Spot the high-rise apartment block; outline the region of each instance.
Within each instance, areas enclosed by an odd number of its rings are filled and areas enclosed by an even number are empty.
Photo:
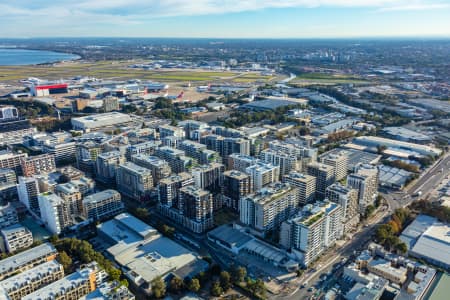
[[[173,207],[177,207],[178,203],[179,194],[179,190],[183,187],[194,184],[193,176],[189,173],[184,172],[177,174],[161,179],[158,185],[158,199],[160,206],[169,207],[169,208]]]
[[[186,156],[183,150],[176,149],[169,147],[164,146],[159,148],[155,152],[155,156],[159,157],[163,159],[168,162],[171,168],[172,172],[176,173],[185,172],[191,168],[194,163],[194,159]]]
[[[81,215],[83,211],[82,200],[82,194],[79,188],[71,182],[60,184],[56,185],[54,192],[65,201],[69,208],[70,214],[75,216],[77,215]]]
[[[22,159],[24,159],[28,157],[27,153],[14,153],[6,151],[0,151],[0,168],[3,169],[10,169],[14,170],[17,175],[21,175],[22,173],[21,163]]]
[[[168,177],[171,173],[171,169],[168,162],[160,158],[155,156],[151,156],[143,154],[132,155],[132,162],[142,167],[149,169],[151,172],[154,184],[157,185],[161,179]]]
[[[193,232],[200,233],[205,231],[213,226],[213,200],[210,192],[194,186],[186,186],[180,189],[178,206],[178,210],[182,219],[182,224]]]
[[[239,210],[239,202],[241,198],[253,192],[253,188],[252,177],[246,173],[235,170],[224,171],[223,198],[223,204],[237,211]]]
[[[23,158],[21,159],[21,163],[22,171],[23,175],[28,177],[39,174],[54,172],[56,169],[55,159],[54,155],[48,154],[43,154],[41,155]]]
[[[150,191],[153,187],[153,183],[152,172],[148,169],[137,165],[131,162],[126,163],[121,165],[120,166],[117,171],[116,180],[118,190],[125,195],[136,200],[144,200],[145,197],[149,196]]]
[[[157,128],[159,129],[160,137],[161,138],[172,136],[177,137],[182,139],[185,138],[185,132],[183,128],[169,125],[161,125]]]
[[[62,198],[55,194],[46,192],[38,195],[40,210],[41,208],[41,219],[45,225],[52,234],[59,234],[65,229],[74,224],[73,219],[70,213],[70,209],[68,203],[62,199]]]
[[[299,205],[303,205],[314,202],[315,197],[316,185],[316,177],[297,172],[291,172],[288,174],[283,176],[283,182],[295,187],[299,188]]]
[[[106,190],[101,192],[93,194],[88,196],[83,199],[83,208],[84,216],[93,220],[100,221],[118,214],[124,210],[124,205],[121,199],[121,195],[117,191],[113,190]]]
[[[335,183],[327,188],[326,193],[326,198],[330,201],[338,204],[342,207],[343,215],[344,228],[344,232],[349,232],[353,227],[358,225],[360,219],[358,211],[358,190],[350,188],[344,186],[339,183]]]
[[[330,202],[316,202],[315,206],[310,204],[305,206],[299,215],[283,223],[280,230],[280,245],[290,250],[302,263],[306,267],[324,252],[326,249],[335,244],[336,241],[342,237],[342,208],[338,204]]]
[[[209,163],[211,164],[202,165],[191,169],[191,173],[194,178],[194,182],[197,187],[210,191],[214,195],[220,193],[222,190],[223,183],[223,179],[224,165],[219,163]]]
[[[286,175],[292,171],[301,170],[301,161],[298,161],[295,155],[276,150],[266,149],[261,152],[260,156],[262,161],[269,163],[276,166],[279,166],[280,170],[280,176]]]
[[[335,182],[335,172],[334,167],[321,163],[310,163],[307,167],[307,173],[308,175],[316,177],[316,198],[322,200],[325,198],[326,188]]]
[[[240,222],[255,230],[257,234],[264,236],[267,232],[275,229],[284,221],[285,221],[294,215],[299,210],[299,204],[298,189],[286,183],[275,183],[254,193],[241,198],[240,203]]]
[[[227,164],[228,170],[236,170],[242,172],[246,172],[247,168],[254,165],[258,163],[260,161],[256,158],[248,155],[244,155],[235,153],[228,156],[228,166]]]
[[[365,213],[367,206],[372,205],[375,201],[378,194],[378,169],[376,166],[365,164],[361,165],[357,165],[355,168],[355,173],[350,174],[347,178],[347,186],[354,189],[358,190],[358,197],[359,211],[361,214]]]
[[[221,162],[221,159],[219,153],[215,151],[207,149],[206,145],[196,142],[188,140],[183,140],[185,141],[180,142],[178,146],[179,149],[184,151],[186,155],[193,158],[200,164],[205,164],[213,162]]]
[[[257,162],[256,164],[246,168],[245,172],[251,176],[254,186],[253,190],[257,191],[265,186],[275,182],[279,181],[279,167],[271,164],[261,162]]]
[[[39,189],[38,180],[33,177],[24,177],[20,176],[18,182],[18,191],[19,199],[27,208],[31,212],[38,217],[40,216],[40,212],[38,199]]]
[[[335,175],[335,181],[339,181],[346,178],[347,174],[348,164],[348,159],[349,159],[348,155],[345,151],[341,151],[337,153],[324,153],[324,154],[320,156],[319,160],[323,163],[330,166],[334,167]]]
[[[120,165],[125,163],[126,161],[125,157],[118,151],[113,151],[109,152],[102,153],[97,156],[96,163],[96,179],[102,182],[107,184],[111,184],[115,182],[116,175],[116,171]]]
[[[161,145],[161,141],[147,141],[149,142],[145,142],[128,146],[126,149],[126,156],[127,160],[131,160],[132,156],[135,155],[139,154],[150,155],[154,155],[157,148]]]

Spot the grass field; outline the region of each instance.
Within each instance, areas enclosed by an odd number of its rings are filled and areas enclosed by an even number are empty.
[[[169,82],[180,82],[224,81],[248,83],[261,80],[266,81],[271,79],[271,76],[263,76],[258,73],[247,73],[194,70],[150,70],[134,69],[126,68],[131,62],[121,62],[101,61],[96,63],[71,62],[60,64],[53,66],[40,65],[32,66],[0,66],[0,81],[5,82],[12,83],[24,78],[35,77],[46,79],[51,79],[68,78],[81,75],[84,76],[91,76],[99,78],[122,79],[134,79],[151,80]]]

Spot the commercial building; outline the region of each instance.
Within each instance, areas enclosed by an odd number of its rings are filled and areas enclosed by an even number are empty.
[[[413,174],[414,173],[401,169],[384,165],[379,165],[378,168],[379,172],[378,179],[380,186],[388,187],[394,189],[402,189],[408,182]]]
[[[71,123],[74,130],[82,130],[86,132],[107,127],[122,125],[128,124],[132,122],[132,119],[130,115],[117,112],[110,112],[106,113],[81,117],[71,119]]]
[[[368,271],[372,273],[382,277],[389,280],[389,281],[399,285],[403,285],[407,279],[407,269],[401,266],[397,268],[393,267],[391,262],[384,259],[374,259],[367,263],[367,267]]]
[[[224,180],[223,187],[223,204],[237,211],[239,210],[239,202],[241,198],[253,192],[253,188],[252,177],[245,173],[235,170],[230,170],[223,173]]]
[[[316,184],[316,177],[296,172],[291,172],[288,174],[283,176],[283,182],[289,184],[294,187],[298,187],[299,197],[299,204],[304,205],[313,202],[315,198]]]
[[[45,243],[40,245],[22,252],[10,257],[0,260],[0,280],[3,280],[16,274],[21,273],[27,270],[46,262],[51,261],[55,259],[57,255],[57,250],[49,243]]]
[[[378,170],[376,166],[368,165],[364,165],[360,164],[355,169],[355,173],[351,174],[347,177],[347,186],[354,189],[358,190],[358,199],[359,211],[362,215],[365,211],[368,205],[372,205],[375,201],[378,194]]]
[[[97,226],[97,230],[101,238],[111,246],[106,251],[113,257],[115,262],[123,268],[124,274],[134,287],[145,293],[147,295],[151,295],[151,282],[158,277],[165,279],[175,275],[183,279],[187,277],[191,278],[200,272],[207,269],[207,263],[199,258],[196,253],[190,251],[179,244],[167,238],[160,235],[155,229],[132,216],[125,213],[117,216],[113,219],[101,224]]]
[[[260,162],[258,161],[255,165],[250,166],[245,169],[245,173],[249,174],[252,178],[253,184],[253,190],[257,191],[264,187],[268,185],[279,181],[279,167],[271,164]]]
[[[419,144],[426,144],[430,143],[433,139],[429,136],[403,127],[384,127],[382,131],[387,137],[395,140],[414,143]]]
[[[16,224],[19,222],[17,212],[15,208],[9,203],[8,203],[4,206],[0,206],[0,229]]]
[[[19,176],[18,181],[18,187],[17,187],[19,199],[27,208],[31,212],[36,216],[40,217],[40,212],[38,199],[39,189],[38,180],[34,177],[25,177]]]
[[[286,183],[275,183],[254,193],[241,198],[240,203],[240,222],[255,230],[255,233],[263,236],[268,232],[277,228],[280,224],[288,219],[298,212],[299,208],[299,197],[298,189]]]
[[[137,154],[133,155],[131,159],[133,163],[142,167],[149,169],[151,172],[154,184],[154,186],[158,184],[160,180],[167,177],[171,175],[171,170],[170,166],[168,162],[160,158],[155,156],[151,156],[143,154]]]
[[[335,244],[336,241],[341,238],[343,233],[342,224],[342,207],[336,203],[328,202],[316,202],[315,205],[307,204],[299,215],[283,223],[280,230],[280,244],[287,249],[291,249],[292,252],[299,260],[306,267],[324,252],[326,249]]]
[[[3,169],[12,169],[17,175],[21,175],[22,173],[21,163],[22,159],[24,159],[28,157],[29,156],[25,153],[14,153],[6,151],[0,151],[0,168]]]
[[[137,165],[131,162],[127,162],[124,164],[120,165],[117,170],[116,181],[118,190],[125,195],[136,200],[143,200],[149,196],[150,191],[153,187],[153,183],[152,172],[148,169]]]
[[[28,229],[24,227],[19,224],[16,224],[2,229],[1,231],[6,247],[6,249],[9,253],[18,251],[18,250],[30,247],[33,243],[33,238],[32,233]]]
[[[193,158],[187,157],[184,151],[165,146],[158,148],[155,152],[155,156],[159,157],[163,159],[168,162],[171,168],[172,172],[177,173],[185,172],[191,168],[194,163]]]
[[[38,195],[39,204],[41,211],[41,219],[49,231],[53,234],[59,234],[66,228],[73,224],[72,217],[70,213],[70,209],[68,203],[62,199],[62,198],[55,194],[47,192]]]
[[[31,293],[45,286],[63,278],[64,276],[64,270],[62,265],[55,260],[53,260],[44,263],[4,280],[0,282],[0,299],[19,300]]]
[[[160,205],[169,208],[174,207],[178,207],[179,190],[183,187],[194,184],[193,176],[189,173],[184,172],[164,178],[159,182],[158,187],[158,200]]]
[[[348,164],[348,156],[345,151],[342,151],[338,153],[326,153],[322,154],[319,158],[320,162],[321,162],[327,165],[334,167],[335,175],[335,181],[339,181],[346,178],[347,174]]]
[[[353,143],[359,145],[368,147],[375,148],[383,146],[393,149],[397,149],[409,151],[418,153],[419,155],[432,156],[439,156],[442,152],[441,150],[433,147],[406,142],[374,136],[362,136],[353,139]]]
[[[116,178],[116,172],[120,165],[124,164],[126,161],[125,157],[118,151],[113,151],[109,152],[105,152],[98,155],[96,161],[96,179],[102,182],[107,184],[111,184],[115,182]]]
[[[34,300],[38,299],[43,300],[53,300],[51,299],[66,300],[79,299],[88,294],[96,290],[99,279],[101,271],[96,262],[83,266],[75,272],[67,276],[41,288],[23,297],[22,300]]]
[[[320,200],[324,200],[327,187],[331,185],[335,182],[335,169],[331,166],[326,164],[314,162],[307,165],[307,174],[316,178],[316,198]]]
[[[85,217],[96,221],[105,219],[114,216],[123,211],[124,205],[118,192],[114,190],[107,190],[88,196],[83,199],[83,212]]]
[[[23,175],[27,177],[44,173],[54,172],[56,169],[55,159],[54,155],[48,154],[43,154],[41,155],[23,158],[21,160],[21,166]]]
[[[339,204],[342,208],[343,214],[344,232],[348,232],[352,229],[358,225],[360,220],[358,210],[358,190],[350,188],[344,186],[339,183],[335,183],[327,188],[326,193],[326,199],[332,202]]]

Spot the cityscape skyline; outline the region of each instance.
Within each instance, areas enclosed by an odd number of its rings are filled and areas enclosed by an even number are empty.
[[[338,0],[317,1],[291,0],[280,3],[273,1],[215,1],[207,0],[188,2],[180,0],[162,1],[121,0],[92,2],[65,0],[54,4],[48,1],[41,1],[37,3],[30,1],[21,1],[20,3],[0,4],[0,25],[9,30],[2,33],[1,37],[7,38],[16,37],[24,38],[37,37],[179,37],[206,38],[342,38],[377,37],[450,37],[450,4],[446,1],[408,1],[398,0],[390,1],[382,0],[360,1]],[[44,17],[51,15],[52,19]]]

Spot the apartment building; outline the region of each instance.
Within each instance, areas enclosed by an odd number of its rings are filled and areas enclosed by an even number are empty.
[[[19,223],[18,216],[16,209],[9,203],[8,203],[4,206],[0,206],[0,229]]]
[[[256,164],[260,161],[256,158],[248,155],[244,155],[236,153],[228,156],[228,166],[227,164],[228,170],[236,170],[242,172],[246,172],[247,168]]]
[[[62,265],[55,260],[50,260],[52,261],[45,262],[35,267],[4,280],[0,282],[0,299],[19,300],[31,293],[52,283],[63,278],[64,276],[64,270]]]
[[[54,172],[56,169],[55,159],[54,155],[50,154],[43,154],[41,155],[21,158],[21,166],[23,175],[27,177],[40,174]]]
[[[262,162],[257,162],[257,163],[247,168],[246,168],[245,172],[251,176],[254,185],[253,189],[256,191],[272,183],[279,181],[279,167],[274,165]]]
[[[186,156],[184,151],[165,146],[158,148],[155,152],[155,156],[159,157],[163,159],[168,162],[170,166],[173,173],[179,173],[188,171],[194,163],[194,159]]]
[[[118,214],[124,210],[124,205],[121,199],[121,195],[117,191],[113,190],[106,190],[101,192],[93,194],[88,196],[83,199],[83,212],[85,217],[93,220],[100,221]]]
[[[354,189],[358,190],[358,200],[359,210],[360,214],[364,214],[368,205],[373,205],[375,201],[378,194],[378,167],[366,164],[360,164],[355,167],[355,172],[351,174],[347,177],[347,186]]]
[[[45,225],[48,230],[53,234],[59,234],[65,229],[73,224],[73,219],[70,213],[70,209],[69,204],[57,195],[49,192],[38,195],[39,204],[41,209],[41,219]]]
[[[51,261],[55,259],[57,255],[57,251],[51,243],[45,243],[40,245],[19,253],[13,256],[0,260],[0,280],[3,280],[16,274],[21,273],[27,270],[46,262]]]
[[[161,206],[170,208],[178,206],[179,190],[184,187],[189,185],[193,185],[194,181],[193,176],[189,173],[184,172],[177,174],[161,179],[158,185],[158,201]]]
[[[183,128],[169,125],[160,125],[158,128],[160,136],[160,139],[170,136],[172,136],[183,139],[185,138],[185,132]]]
[[[298,212],[299,208],[299,203],[298,188],[292,186],[286,183],[275,183],[254,193],[241,198],[240,203],[240,222],[255,230],[256,234],[264,236],[269,231],[276,229],[280,224],[288,219]]]
[[[36,216],[40,217],[40,212],[38,199],[38,195],[40,191],[39,189],[38,180],[34,177],[24,177],[20,176],[18,179],[18,185],[17,187],[19,199],[27,208],[31,212]]]
[[[181,221],[184,226],[195,233],[200,233],[204,232],[212,227],[214,223],[213,220],[213,200],[210,192],[194,186],[186,186],[180,189],[179,194],[178,210],[181,217]]]
[[[221,159],[219,153],[215,151],[207,149],[206,145],[193,141],[188,140],[184,140],[179,143],[178,148],[184,151],[186,155],[193,158],[200,164],[206,164],[214,162],[221,162]]]
[[[51,155],[54,156],[56,165],[57,164],[61,164],[69,162],[71,162],[75,159],[76,155],[76,143],[74,142],[69,141],[65,142],[56,142],[54,141],[44,144],[42,148],[43,152]]]
[[[151,172],[154,184],[157,185],[161,179],[168,177],[171,173],[171,169],[168,162],[158,157],[141,154],[137,154],[132,156],[132,162],[142,167],[149,169]]]
[[[153,187],[153,181],[152,172],[148,169],[137,165],[131,162],[127,162],[119,166],[117,170],[116,178],[117,188],[120,192],[127,196],[136,200],[143,200],[150,195],[150,191]]]
[[[292,171],[301,170],[301,161],[297,160],[297,156],[280,151],[268,149],[261,151],[260,157],[263,162],[269,163],[275,166],[278,166],[280,170],[280,176],[282,177]]]
[[[345,150],[343,150],[337,153],[325,153],[318,158],[320,162],[333,167],[334,169],[335,181],[339,181],[346,178],[347,177],[347,173],[349,157]]]
[[[14,224],[1,230],[2,235],[5,243],[6,249],[9,253],[18,251],[19,250],[30,247],[33,243],[33,237],[31,231],[24,227],[19,224]]]
[[[98,155],[102,153],[103,149],[102,148],[102,143],[96,142],[90,140],[88,141],[76,144],[76,156],[77,168],[89,174],[95,174],[95,165]]]
[[[293,171],[283,176],[282,182],[290,184],[290,185],[298,188],[299,192],[299,205],[303,205],[314,202],[315,197],[316,185],[316,177],[297,172]]]
[[[0,168],[3,169],[12,169],[18,175],[22,175],[21,160],[27,158],[29,154],[25,153],[14,153],[6,151],[0,151]]]
[[[342,224],[342,209],[340,205],[332,202],[317,202],[313,205],[309,204],[305,206],[299,215],[286,221],[281,225],[280,234],[280,245],[287,249],[291,249],[291,252],[301,261],[302,265],[306,267],[324,252],[328,248],[335,244],[336,241],[341,238],[343,233]]]
[[[126,148],[126,156],[127,160],[131,160],[131,159],[133,155],[141,154],[146,155],[154,155],[156,151],[160,146],[161,145],[161,141],[157,140],[158,141],[151,141],[130,145]]]
[[[70,215],[76,216],[77,215],[81,215],[83,211],[82,198],[82,194],[77,186],[70,182],[68,183],[60,184],[56,185],[54,192],[67,204],[69,209]]]
[[[200,188],[210,191],[214,195],[222,192],[223,182],[223,173],[225,168],[223,164],[217,163],[209,163],[211,164],[202,165],[191,169],[191,173],[193,176],[195,185]]]
[[[343,215],[344,228],[344,232],[348,232],[353,229],[358,225],[360,220],[358,210],[358,190],[346,187],[339,183],[335,183],[328,187],[326,191],[326,198],[330,201],[338,204],[342,207]]]
[[[253,188],[252,177],[246,173],[235,170],[230,170],[223,173],[224,180],[223,189],[223,204],[237,211],[239,210],[239,202],[241,198],[249,194],[253,193]]]
[[[310,163],[307,167],[307,173],[308,175],[316,177],[316,198],[322,201],[325,197],[326,188],[335,182],[335,172],[334,167],[321,163]]]
[[[106,184],[111,184],[115,183],[116,176],[116,172],[120,165],[124,164],[126,161],[125,157],[118,151],[110,151],[112,152],[107,152],[99,154],[96,159],[96,179]]]

